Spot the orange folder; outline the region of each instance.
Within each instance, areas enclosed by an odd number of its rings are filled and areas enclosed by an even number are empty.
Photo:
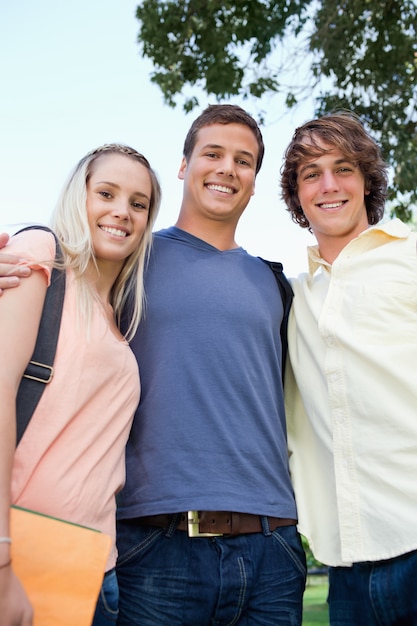
[[[21,581],[34,609],[34,626],[91,626],[111,546],[111,538],[103,533],[31,511],[13,506],[11,510],[11,555],[14,571]]]

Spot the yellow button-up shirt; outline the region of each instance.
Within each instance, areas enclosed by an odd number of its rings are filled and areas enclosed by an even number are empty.
[[[295,295],[288,328],[290,364],[287,371],[286,397],[291,470],[297,502],[300,532],[306,536],[317,559],[329,565],[349,565],[355,562],[388,559],[417,548],[417,267],[416,234],[398,219],[370,228],[348,244],[331,266],[320,257],[317,246],[309,248],[309,272],[292,281]]]

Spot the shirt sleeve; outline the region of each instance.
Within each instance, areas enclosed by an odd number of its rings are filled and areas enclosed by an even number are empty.
[[[41,229],[37,230],[25,231],[17,234],[12,237],[2,252],[20,257],[19,265],[28,266],[33,270],[42,271],[46,277],[48,286],[50,285],[50,281],[52,269],[51,261],[55,260],[56,247],[54,238],[52,234]]]

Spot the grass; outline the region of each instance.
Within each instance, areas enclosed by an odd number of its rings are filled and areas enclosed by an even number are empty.
[[[307,584],[304,596],[303,623],[302,621],[303,626],[329,625],[327,601],[326,603],[328,586],[326,577],[316,576],[318,577],[308,577]]]

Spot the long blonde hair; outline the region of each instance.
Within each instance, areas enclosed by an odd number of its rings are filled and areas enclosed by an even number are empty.
[[[156,174],[145,157],[129,146],[118,144],[106,144],[90,152],[81,159],[69,177],[61,193],[51,219],[51,225],[61,244],[65,267],[72,270],[76,279],[78,312],[81,319],[89,329],[92,316],[93,304],[95,296],[85,277],[87,269],[91,262],[95,263],[95,258],[87,214],[87,183],[92,173],[92,165],[105,154],[121,154],[138,162],[148,170],[152,189],[149,208],[148,221],[145,231],[138,247],[126,260],[111,290],[110,299],[117,325],[121,327],[122,313],[128,311],[128,316],[124,315],[125,335],[127,339],[131,339],[137,328],[142,314],[144,298],[143,273],[150,251],[152,239],[152,230],[159,211],[161,199],[161,188]]]

